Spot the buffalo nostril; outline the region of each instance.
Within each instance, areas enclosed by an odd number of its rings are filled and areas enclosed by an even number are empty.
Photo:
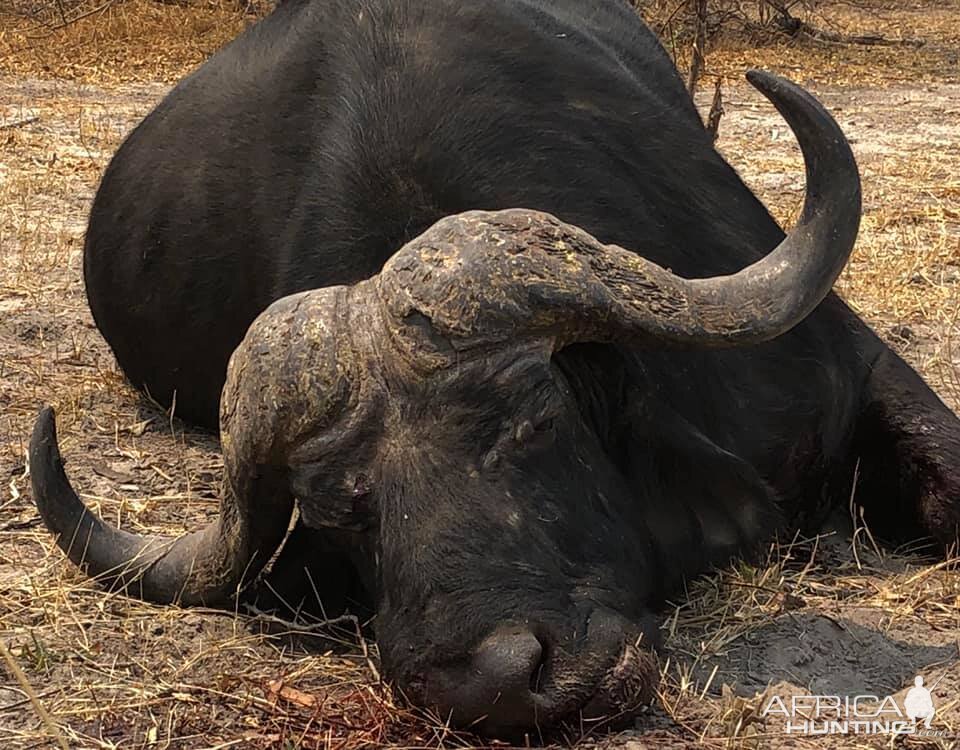
[[[543,668],[545,650],[543,645],[533,632],[523,627],[500,628],[485,639],[475,651],[473,665],[480,679],[488,686],[495,689],[502,699],[515,699],[531,691],[536,692]]]
[[[504,625],[492,632],[473,650],[468,662],[432,670],[427,677],[426,700],[456,724],[475,726],[483,733],[498,733],[535,725],[543,705],[533,693],[533,687],[539,680],[545,653],[544,646],[532,631],[521,625]]]

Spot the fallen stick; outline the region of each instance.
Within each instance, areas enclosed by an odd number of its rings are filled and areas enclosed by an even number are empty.
[[[21,688],[30,700],[51,738],[55,739],[61,750],[69,750],[66,741],[51,717],[44,707],[26,676],[1,638],[0,640],[0,652]]]
[[[40,116],[32,116],[21,120],[0,124],[0,130],[14,129],[34,123],[40,120]]]

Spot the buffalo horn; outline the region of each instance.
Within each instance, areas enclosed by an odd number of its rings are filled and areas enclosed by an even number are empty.
[[[813,97],[797,85],[769,73],[752,71],[747,78],[774,104],[793,129],[805,158],[807,187],[803,213],[797,225],[772,252],[735,274],[701,279],[685,279],[635,253],[614,245],[604,245],[588,234],[547,214],[521,209],[492,212],[470,212],[443,219],[408,244],[388,262],[378,281],[386,307],[420,353],[437,347],[437,333],[449,348],[464,349],[525,337],[551,336],[556,347],[576,341],[633,341],[707,348],[723,348],[765,341],[781,335],[804,319],[826,297],[854,247],[860,216],[861,196],[858,170],[851,149],[836,122]],[[429,320],[432,333],[424,337],[422,323]]]
[[[35,502],[43,520],[69,558],[110,589],[155,602],[177,602],[184,605],[222,605],[234,599],[240,589],[254,578],[281,544],[288,529],[295,504],[288,484],[286,458],[305,433],[315,434],[333,419],[351,392],[346,362],[337,360],[340,354],[337,331],[318,326],[317,321],[335,321],[344,287],[294,295],[274,303],[253,325],[231,359],[221,401],[221,437],[225,471],[219,515],[203,529],[177,537],[142,536],[114,528],[91,512],[78,497],[65,474],[58,446],[53,408],[44,407],[36,423],[29,450],[31,479]]]

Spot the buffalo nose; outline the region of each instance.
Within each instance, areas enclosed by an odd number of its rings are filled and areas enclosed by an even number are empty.
[[[545,730],[567,721],[590,721],[612,726],[630,721],[653,696],[660,672],[654,654],[646,648],[639,647],[642,629],[614,612],[598,609],[590,613],[585,624],[565,638],[557,638],[557,630],[503,622],[460,658],[428,666],[420,679],[409,682],[413,701],[429,707],[457,726],[473,729],[483,735],[515,740],[528,733]]]
[[[433,703],[459,725],[482,727],[482,731],[498,733],[517,727],[534,726],[537,714],[536,697],[532,691],[536,689],[545,655],[541,641],[527,627],[510,625],[497,628],[475,647],[464,669],[441,669],[433,673]]]
[[[542,643],[530,630],[520,627],[512,627],[498,630],[486,638],[477,649],[474,655],[473,666],[481,684],[497,691],[500,701],[522,697],[525,705],[529,705],[529,690],[535,690],[542,664],[544,652]]]

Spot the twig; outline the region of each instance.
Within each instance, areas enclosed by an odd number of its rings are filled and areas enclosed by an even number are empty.
[[[363,636],[358,616],[351,614],[347,614],[310,624],[303,624],[292,622],[268,613],[264,612],[252,604],[243,604],[244,608],[257,619],[269,623],[283,626],[294,632],[311,632],[328,629],[332,627],[349,623],[353,625],[357,639],[362,651],[362,655],[371,674],[377,683],[382,682],[382,677],[369,652],[366,640]]]
[[[657,36],[662,36],[669,25],[671,25],[674,19],[683,7],[687,4],[688,0],[680,0],[680,1],[671,13],[659,25],[656,31]]]
[[[4,713],[15,710],[31,702],[31,698],[28,696],[20,700],[0,706],[0,713]],[[44,698],[59,692],[60,688],[53,688],[37,695],[38,698]]]
[[[692,49],[692,56],[688,82],[688,90],[691,97],[694,95],[698,81],[703,71],[707,31],[707,0],[691,0],[695,8],[696,33]]]
[[[907,38],[899,40],[891,40],[877,34],[855,35],[846,35],[816,27],[791,14],[792,5],[774,0],[763,0],[763,2],[777,13],[776,23],[780,30],[793,37],[803,34],[817,41],[839,44],[896,46],[924,46],[924,41],[920,39]]]
[[[333,627],[350,624],[356,628],[360,627],[357,615],[347,614],[308,624],[287,620],[263,611],[253,605],[244,603],[242,607],[257,620],[271,624],[282,626],[294,632],[315,632],[329,629]]]
[[[18,531],[36,527],[40,525],[42,520],[38,515],[30,518],[22,520],[15,520],[3,523],[0,527],[0,531]]]
[[[61,20],[65,27],[68,23],[66,14],[63,5],[62,0],[56,0],[56,6],[58,10]]]
[[[720,122],[724,113],[722,91],[721,92],[722,78],[718,77],[715,84],[715,89],[710,109],[707,118],[706,129],[714,142],[717,141]]]
[[[88,11],[66,19],[59,24],[52,25],[44,24],[45,28],[49,29],[49,33],[37,35],[30,35],[27,39],[34,40],[46,39],[55,33],[83,19],[102,13],[123,0],[107,0],[104,3]]]
[[[0,124],[0,130],[14,129],[34,123],[40,120],[40,116],[32,116],[12,122]]]
[[[354,623],[358,640],[361,647],[363,656],[370,672],[374,679],[378,684],[382,682],[382,676],[374,663],[369,653],[366,639],[363,637],[358,619],[354,618]]]
[[[69,750],[66,741],[50,715],[46,710],[26,676],[6,646],[2,639],[0,639],[0,652],[24,693],[26,693],[50,736],[55,739],[61,750]]]

